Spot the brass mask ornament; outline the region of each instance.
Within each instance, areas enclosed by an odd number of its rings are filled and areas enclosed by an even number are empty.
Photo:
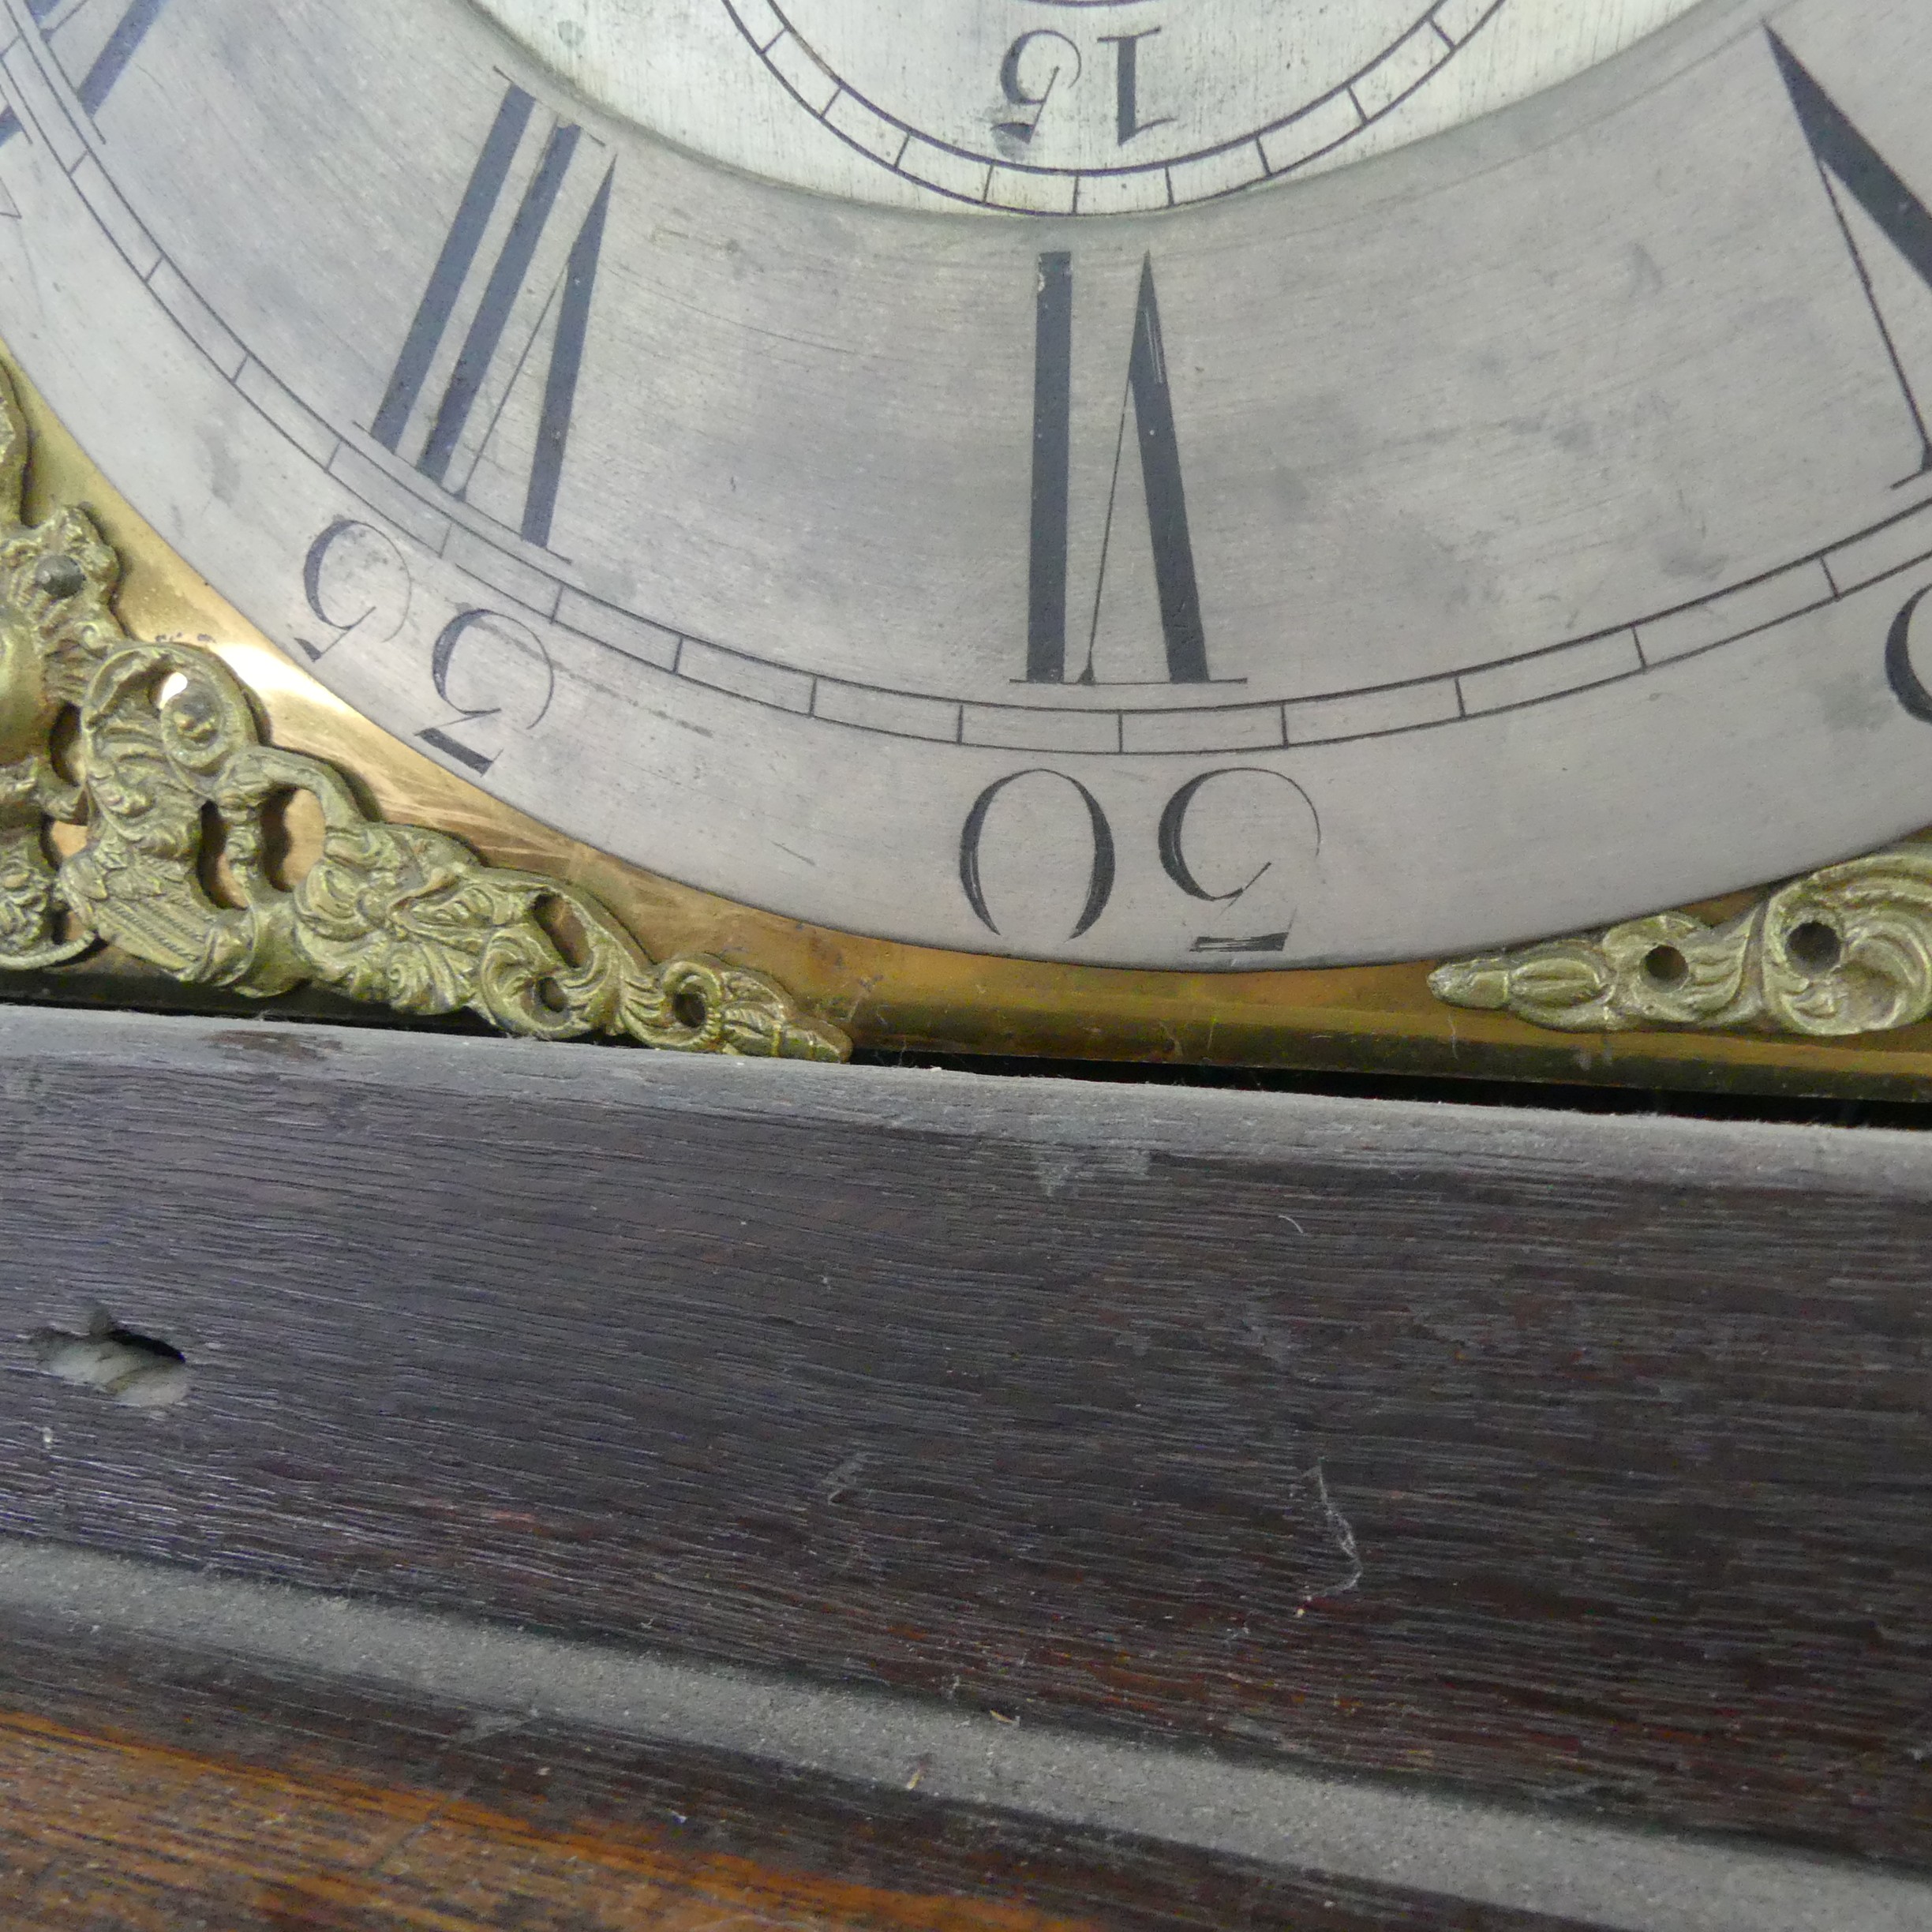
[[[378,821],[364,810],[343,774],[322,760],[265,745],[247,692],[215,657],[189,647],[130,640],[112,612],[118,561],[84,511],[68,506],[36,527],[21,522],[29,435],[11,388],[0,380],[0,968],[54,967],[105,941],[182,980],[268,998],[308,982],[414,1015],[470,1010],[510,1033],[553,1040],[598,1034],[675,1050],[837,1061],[850,1051],[847,1038],[759,973],[702,957],[654,964],[590,895],[543,874],[490,867],[459,840],[435,829]],[[292,792],[313,797],[325,826],[319,859],[286,889],[274,882],[266,855],[268,809]],[[240,903],[220,904],[203,885],[204,867],[219,846]],[[86,841],[57,863],[49,855],[53,822],[86,828]],[[66,712],[78,714],[69,780],[55,758],[54,736]],[[542,915],[575,930],[566,951]]]

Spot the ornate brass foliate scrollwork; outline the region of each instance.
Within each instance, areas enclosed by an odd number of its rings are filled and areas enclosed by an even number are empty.
[[[683,1050],[839,1060],[850,1043],[761,974],[703,957],[653,964],[589,894],[545,875],[490,867],[457,839],[433,829],[373,820],[342,773],[320,759],[264,745],[246,691],[215,657],[190,648],[129,640],[111,611],[118,561],[84,511],[68,507],[37,527],[20,522],[28,435],[10,388],[0,375],[0,968],[50,968],[107,941],[181,979],[266,997],[309,982],[413,1014],[443,1014],[467,1008],[511,1033],[554,1039],[597,1033]],[[325,825],[319,858],[286,889],[273,882],[265,853],[265,812],[276,797],[294,792],[314,798]],[[209,841],[219,838],[240,904],[219,904],[201,883]],[[49,822],[86,827],[86,842],[57,863],[49,854]],[[55,762],[54,736],[66,713],[78,715],[69,780]],[[541,915],[575,930],[568,955]]]
[[[1668,1026],[1782,1032],[1820,1037],[1848,1035],[1912,1025],[1932,1014],[1932,841],[1908,841],[1870,856],[1827,867],[1773,890],[1737,917],[1715,925],[1679,911],[1627,921],[1597,934],[1562,938],[1441,965],[1430,975],[1430,989],[1446,1002],[1505,1011],[1544,1027],[1594,1032]]]

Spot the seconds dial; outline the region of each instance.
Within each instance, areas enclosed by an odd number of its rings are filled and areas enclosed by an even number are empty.
[[[527,46],[612,109],[723,159],[807,186],[884,201],[930,199],[1017,212],[1098,213],[1170,207],[1334,165],[1440,130],[1548,86],[1612,54],[1688,8],[1695,0],[481,0]],[[803,113],[772,120],[744,84],[748,52]]]

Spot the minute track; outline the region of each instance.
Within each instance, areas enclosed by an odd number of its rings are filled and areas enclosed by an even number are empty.
[[[1260,702],[1148,706],[998,704],[830,678],[685,631],[672,623],[594,600],[501,526],[462,511],[444,492],[425,488],[411,466],[380,471],[381,488],[363,460],[335,468],[335,458],[358,450],[252,354],[167,258],[118,193],[106,213],[84,193],[89,212],[131,263],[155,262],[147,279],[156,300],[247,400],[312,461],[324,439],[331,447],[321,465],[355,494],[373,516],[442,556],[457,529],[471,540],[464,566],[519,609],[632,661],[770,708],[889,736],[1006,749],[1189,754],[1355,741],[1450,724],[1491,711],[1546,702],[1613,680],[1651,672],[1825,607],[1872,585],[1932,563],[1932,497],[1890,514],[1818,550],[1698,598],[1573,637],[1428,678],[1327,690]],[[1039,721],[1033,736],[1007,719],[1028,713]],[[1362,728],[1378,709],[1406,721]],[[933,706],[927,728],[908,728],[904,720]],[[46,138],[78,138],[71,122]],[[402,508],[396,492],[408,492],[417,507]],[[306,435],[290,419],[291,406],[310,429]],[[479,556],[476,545],[496,552],[495,564]],[[1050,720],[1081,721],[1058,732]]]

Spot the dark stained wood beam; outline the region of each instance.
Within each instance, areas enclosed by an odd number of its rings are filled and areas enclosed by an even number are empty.
[[[1607,1820],[1932,1863],[1932,1445],[1927,1436],[1932,1144],[1911,1134],[742,1063],[304,1026],[16,1011],[0,1016],[0,1331],[84,1331],[92,1309],[183,1354],[193,1380],[178,1407],[143,1411],[51,1376],[24,1342],[0,1372],[0,1525],[17,1534],[818,1682],[876,1687],[968,1713],[1540,1805]]]

